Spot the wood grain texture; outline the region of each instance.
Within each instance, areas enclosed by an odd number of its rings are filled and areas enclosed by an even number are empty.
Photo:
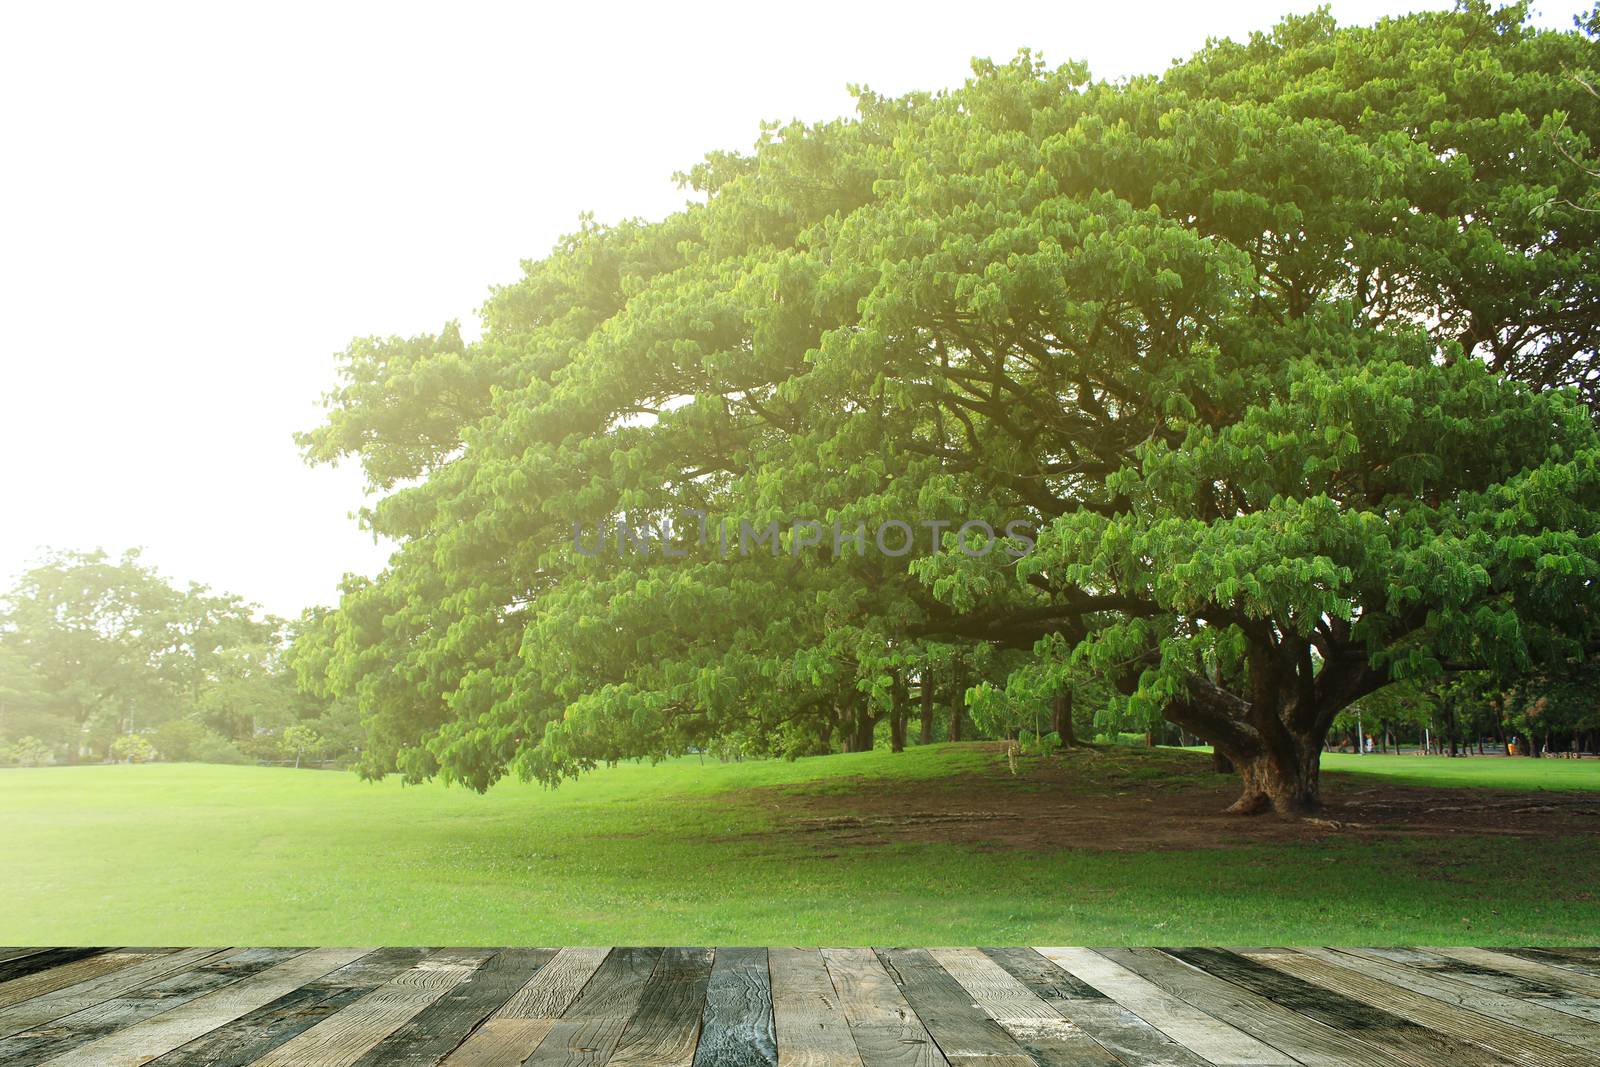
[[[1240,949],[1240,953],[1257,962],[1327,988],[1342,995],[1384,1009],[1421,1025],[1481,1046],[1508,1062],[1533,1067],[1578,1067],[1595,1063],[1567,1045],[1381,980],[1355,970],[1295,951],[1284,949]]]
[[[1208,1062],[1182,1046],[1138,1016],[1077,978],[1065,972],[1031,948],[989,948],[982,951],[1038,996],[1123,1062],[1138,1064],[1142,1067],[1208,1067]]]
[[[131,964],[154,958],[159,954],[133,953],[119,950],[97,954],[9,980],[0,984],[0,1010],[114,971]]]
[[[669,948],[664,952],[642,990],[638,1006],[618,1042],[607,1067],[692,1067],[700,1033],[702,1008],[713,964],[713,950],[694,948]]]
[[[209,958],[198,965],[52,1021],[48,1026],[31,1029],[0,1041],[0,1062],[10,1067],[31,1067],[241,980],[300,953],[299,949],[246,949]]]
[[[54,948],[35,952],[25,952],[4,961],[0,961],[0,985],[29,975],[78,960],[98,955],[109,950],[102,948]]]
[[[1365,951],[1403,965],[1441,975],[1458,982],[1536,1003],[1583,1018],[1600,1022],[1600,999],[1545,981],[1542,975],[1531,976],[1458,956],[1411,948],[1374,948]]]
[[[1037,951],[1073,976],[1114,998],[1117,1002],[1199,1056],[1220,1067],[1296,1067],[1296,1061],[1278,1049],[1179,998],[1155,983],[1087,948],[1041,947]]]
[[[887,971],[951,1065],[957,1067],[981,1062],[992,1067],[1030,1067],[1034,1062],[1002,1026],[979,1008],[965,990],[925,949],[879,949],[878,954]]]
[[[226,954],[224,950],[212,948],[194,948],[167,953],[119,968],[100,976],[83,980],[29,1000],[0,1010],[0,1038],[6,1038],[115,998],[146,983],[153,982]]]
[[[998,1023],[1042,1067],[1117,1067],[1118,1060],[1096,1041],[1034,993],[980,949],[974,948],[931,949],[930,954],[969,994],[976,1004]]]
[[[1327,989],[1264,966],[1224,949],[1167,949],[1173,957],[1248,990],[1287,1010],[1300,1014],[1370,1046],[1376,1044],[1386,1053],[1416,1067],[1430,1067],[1438,1063],[1448,1063],[1458,1067],[1499,1067],[1504,1061],[1498,1056],[1367,1003],[1340,995]]]
[[[492,950],[442,950],[428,954],[416,964],[333,1015],[302,1032],[254,1062],[255,1067],[349,1067],[367,1051],[465,979],[492,954]]]
[[[779,1067],[861,1067],[861,1060],[839,998],[820,952],[815,949],[775,948],[768,951]]]
[[[377,950],[188,1043],[154,1061],[160,1067],[244,1067],[357,1000],[401,972],[414,966],[426,953],[425,949],[408,948]]]
[[[1600,977],[1521,957],[1508,952],[1466,947],[1430,947],[1425,950],[1433,954],[1520,977],[1553,988],[1586,997],[1600,997]]]
[[[288,994],[367,954],[370,949],[319,949],[305,952],[260,972],[46,1061],[44,1067],[137,1067]]]
[[[507,949],[497,952],[458,984],[356,1060],[356,1067],[435,1067],[467,1037],[476,1027],[501,1006],[557,954],[554,949]]]
[[[1214,1017],[1227,1017],[1240,1029],[1286,1053],[1308,1067],[1394,1067],[1402,1061],[1339,1030],[1289,1010],[1243,988],[1179,960],[1161,950],[1143,948],[1121,949],[1108,948],[1096,950]]]
[[[535,1051],[554,1026],[557,1019],[567,1011],[607,957],[609,950],[601,948],[566,948],[561,950],[443,1060],[446,1067],[498,1067],[519,1064]]]
[[[113,949],[86,956],[47,948],[17,951],[0,962],[54,961],[0,984],[13,1002],[0,1007],[0,1063],[9,1067],[778,1067],[1397,1067],[1600,1067],[1600,1021],[1586,1017],[1600,975],[1589,973],[1591,950],[1435,948],[1264,948],[614,949]]]
[[[716,950],[701,1018],[701,1034],[693,1063],[695,1067],[776,1067],[777,1053],[767,948],[724,948]]]
[[[610,1057],[627,1023],[636,1010],[646,984],[663,952],[660,948],[618,948],[611,951],[567,1011],[556,1022],[526,1063],[542,1067],[601,1067]]]
[[[1335,950],[1306,948],[1308,954],[1323,958],[1325,952],[1335,952],[1332,960],[1393,984],[1569,1044],[1582,1051],[1600,1048],[1600,1024],[1564,1013],[1543,1005],[1483,989],[1428,970],[1398,964],[1371,950],[1351,948]]]
[[[821,954],[844,1013],[852,1038],[864,1067],[946,1067],[946,1059],[874,952],[867,948],[852,949],[823,949]]]

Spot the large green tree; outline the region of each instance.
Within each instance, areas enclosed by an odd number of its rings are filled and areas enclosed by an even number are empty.
[[[684,177],[702,199],[660,222],[585,226],[488,301],[476,343],[452,327],[433,337],[359,340],[346,351],[325,424],[301,438],[311,460],[359,459],[381,499],[365,521],[402,545],[381,577],[357,582],[305,638],[311,683],[358,700],[372,735],[366,770],[446,775],[483,788],[509,768],[550,781],[602,759],[665,752],[724,736],[800,737],[842,706],[893,707],[902,686],[958,652],[994,666],[996,649],[1030,651],[1039,669],[993,668],[1038,700],[1041,680],[1090,671],[1130,715],[1159,715],[1216,744],[1241,772],[1240,812],[1315,806],[1317,753],[1337,712],[1393,680],[1461,669],[1512,671],[1572,658],[1589,641],[1595,607],[1600,481],[1592,416],[1600,325],[1594,33],[1534,31],[1523,8],[1474,5],[1346,29],[1317,12],[1241,42],[1219,41],[1160,76],[1096,83],[1080,65],[981,62],[961,90],[888,99],[861,90],[853,120],[767,128],[753,155],[715,154]],[[901,519],[924,540],[910,556],[808,547],[798,519],[851,530]],[[669,528],[681,556],[576,552],[573,533],[620,520]],[[776,553],[724,556],[691,535],[695,517],[785,528]],[[1028,520],[1038,545],[972,558],[938,522]]]

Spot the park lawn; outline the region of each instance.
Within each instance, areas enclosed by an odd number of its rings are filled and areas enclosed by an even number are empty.
[[[801,760],[722,763],[691,758],[602,769],[554,790],[505,782],[483,795],[435,784],[367,783],[345,773],[195,765],[96,766],[0,771],[0,944],[785,944],[1592,943],[1600,927],[1600,851],[1593,836],[1529,840],[1467,835],[1372,840],[1334,835],[1315,841],[1139,851],[983,848],[927,839],[866,846],[777,829],[771,808],[744,801],[752,795],[825,798],[835,811],[862,789],[927,789],[1002,760],[990,747],[935,745],[896,755],[881,751]],[[1443,770],[1388,765],[1450,762],[1413,757],[1328,757],[1328,768],[1380,774],[1467,776],[1498,787],[1600,788],[1600,762],[1462,759]],[[1210,763],[1198,754],[1122,750],[1084,755],[1070,796],[1092,805],[1099,790],[1158,787],[1172,760]]]

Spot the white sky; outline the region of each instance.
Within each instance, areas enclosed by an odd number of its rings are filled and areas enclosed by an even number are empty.
[[[1085,57],[1098,77],[1158,70],[1212,36],[1242,36],[1309,1],[1077,3],[963,2],[728,4],[306,4],[4,3],[0,16],[0,579],[8,580],[44,548],[141,547],[164,572],[242,594],[283,615],[333,600],[341,573],[375,573],[387,554],[348,517],[361,502],[359,472],[305,467],[290,436],[319,420],[318,396],[333,384],[332,354],[355,335],[430,332],[452,317],[469,326],[490,285],[515,280],[522,258],[538,258],[589,209],[602,221],[666,215],[685,199],[669,178],[715,148],[748,149],[763,118],[819,120],[849,111],[848,82],[891,94],[960,84],[974,55],[1004,59],[1028,45],[1053,62]],[[1362,22],[1429,3],[1334,2],[1340,21]],[[1539,22],[1564,27],[1587,0],[1546,0]]]

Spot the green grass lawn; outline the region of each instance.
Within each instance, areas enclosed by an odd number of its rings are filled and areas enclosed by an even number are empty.
[[[749,802],[747,789],[777,785],[847,803],[864,778],[898,789],[935,785],[955,774],[995,769],[996,754],[975,747],[938,745],[893,755],[883,751],[786,762],[628,764],[599,771],[554,790],[506,782],[484,796],[436,785],[370,784],[344,773],[193,765],[102,766],[0,771],[0,944],[729,944],[1460,943],[1592,943],[1600,926],[1600,852],[1593,837],[1537,840],[1456,836],[1367,840],[1335,834],[1317,841],[1136,852],[1067,848],[1031,852],[918,840],[849,848],[814,834],[776,832],[771,807]],[[1420,781],[1516,788],[1600,789],[1600,762],[1328,756],[1326,767]],[[1119,790],[1157,760],[1189,760],[1202,775],[1203,756],[1125,750],[1081,755],[1082,767],[1119,766]],[[1091,769],[1075,796],[1090,804],[1101,785]]]

